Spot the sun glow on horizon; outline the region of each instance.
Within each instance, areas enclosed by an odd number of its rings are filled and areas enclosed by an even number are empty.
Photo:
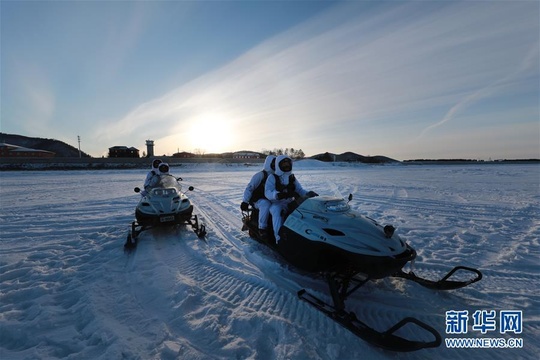
[[[188,132],[188,141],[191,146],[191,151],[203,153],[220,153],[228,151],[230,146],[234,143],[234,134],[232,121],[226,116],[215,113],[205,113],[191,120],[190,130]]]

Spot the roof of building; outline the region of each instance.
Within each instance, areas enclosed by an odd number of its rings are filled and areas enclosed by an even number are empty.
[[[20,146],[4,143],[0,143],[0,148],[5,147],[7,147],[10,152],[27,152],[46,153],[55,154],[55,153],[50,151],[37,149],[28,148]]]
[[[120,146],[112,146],[114,147],[110,147],[109,150],[114,149],[121,150],[119,149],[126,150],[135,150],[139,151],[138,149],[134,147]]]

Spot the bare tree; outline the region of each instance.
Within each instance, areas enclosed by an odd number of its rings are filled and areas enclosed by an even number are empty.
[[[194,149],[194,154],[201,157],[204,156],[205,152],[205,150],[203,149],[198,148]]]

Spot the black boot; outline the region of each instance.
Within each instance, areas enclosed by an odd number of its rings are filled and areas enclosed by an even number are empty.
[[[270,238],[270,232],[266,229],[259,229],[259,238],[264,242],[268,242],[268,241]]]

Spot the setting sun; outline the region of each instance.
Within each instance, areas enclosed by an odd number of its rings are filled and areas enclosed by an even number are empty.
[[[230,119],[225,116],[213,113],[207,113],[193,119],[191,127],[188,136],[189,141],[193,151],[198,151],[204,153],[219,153],[227,151],[234,140],[234,133],[232,130],[232,123]]]

